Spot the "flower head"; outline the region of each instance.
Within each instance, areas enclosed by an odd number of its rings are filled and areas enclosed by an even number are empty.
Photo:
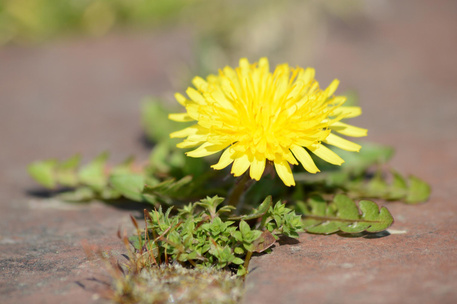
[[[170,119],[183,122],[196,121],[194,125],[171,134],[171,138],[186,138],[177,145],[180,148],[198,147],[186,154],[192,157],[204,157],[224,150],[218,163],[211,167],[220,170],[233,163],[231,171],[235,176],[240,176],[248,170],[252,179],[259,180],[264,172],[267,161],[273,163],[278,175],[288,187],[296,184],[289,164],[298,165],[299,161],[308,172],[313,173],[319,172],[309,152],[332,164],[341,165],[344,161],[323,143],[351,151],[359,151],[360,146],[335,134],[357,137],[365,136],[368,130],[342,123],[341,119],[355,117],[361,114],[360,107],[342,106],[347,97],[333,95],[339,83],[336,79],[324,90],[320,89],[318,82],[314,79],[315,69],[292,68],[287,64],[278,65],[272,74],[269,69],[269,64],[267,58],[261,58],[258,63],[250,64],[247,59],[243,58],[236,69],[227,66],[216,75],[209,75],[206,80],[196,76],[192,82],[196,89],[189,87],[186,91],[188,98],[178,93],[175,96],[178,102],[186,108],[186,113],[170,114]]]

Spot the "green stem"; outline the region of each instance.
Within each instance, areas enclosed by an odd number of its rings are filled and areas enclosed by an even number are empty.
[[[230,194],[228,200],[228,205],[236,207],[236,209],[235,213],[238,214],[243,206],[243,196],[247,191],[253,184],[254,180],[251,180],[248,174],[244,174],[238,181],[235,185]]]
[[[250,260],[253,253],[252,251],[248,251],[245,259],[244,268],[246,269],[246,273],[247,273],[249,265]]]

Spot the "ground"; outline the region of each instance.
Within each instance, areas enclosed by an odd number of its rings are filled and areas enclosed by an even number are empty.
[[[377,9],[383,11],[374,18],[361,18],[351,22],[330,21],[327,36],[317,55],[309,65],[316,68],[318,80],[327,85],[333,78],[340,78],[341,88],[358,90],[364,114],[353,123],[369,130],[368,140],[394,146],[397,154],[390,164],[402,173],[420,176],[432,185],[432,196],[426,204],[411,206],[395,203],[386,204],[396,219],[388,236],[373,238],[346,238],[335,235],[327,236],[301,235],[298,243],[286,242],[275,247],[272,254],[254,257],[246,283],[245,303],[433,303],[455,303],[457,299],[457,209],[455,204],[457,175],[457,119],[457,55],[457,3],[453,1],[388,1]],[[34,160],[53,157],[64,158],[80,151],[88,160],[103,150],[112,151],[112,161],[116,162],[131,154],[145,160],[149,152],[142,142],[139,118],[139,102],[144,95],[172,96],[175,83],[171,80],[178,67],[192,61],[192,40],[186,29],[169,29],[160,32],[138,34],[116,33],[99,40],[85,38],[61,40],[37,47],[6,46],[0,49],[0,136],[2,144],[0,156],[0,270],[0,302],[5,303],[104,303],[96,293],[109,278],[87,260],[81,245],[83,239],[122,254],[124,248],[115,235],[119,226],[130,229],[129,214],[138,215],[142,207],[96,203],[69,204],[50,198],[27,176],[26,165]]]

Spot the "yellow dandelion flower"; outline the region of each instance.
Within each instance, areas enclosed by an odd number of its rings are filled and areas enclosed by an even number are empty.
[[[297,165],[299,161],[310,174],[319,172],[309,152],[332,164],[340,165],[345,161],[323,143],[349,151],[359,151],[360,146],[335,134],[357,137],[366,136],[367,130],[343,123],[342,119],[355,117],[361,114],[361,107],[343,106],[346,97],[333,95],[340,81],[335,80],[324,90],[320,89],[318,82],[314,79],[315,69],[292,68],[287,64],[278,65],[273,73],[270,72],[268,58],[261,58],[258,63],[250,64],[248,60],[243,58],[236,69],[227,66],[216,75],[209,75],[206,80],[196,76],[192,82],[196,89],[189,87],[186,91],[188,98],[178,93],[174,95],[178,102],[186,108],[186,113],[170,114],[169,118],[179,122],[196,121],[196,124],[171,134],[171,138],[186,138],[177,145],[180,148],[198,147],[186,154],[191,157],[204,157],[224,150],[218,163],[211,167],[220,170],[233,163],[231,171],[235,176],[240,176],[248,170],[252,179],[259,180],[264,172],[267,161],[273,163],[278,175],[287,186],[294,186],[295,182],[290,165]]]

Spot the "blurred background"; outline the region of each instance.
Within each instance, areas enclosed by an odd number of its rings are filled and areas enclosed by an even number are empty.
[[[116,161],[132,153],[146,158],[147,151],[141,143],[140,104],[144,96],[154,96],[175,105],[172,93],[185,90],[194,75],[205,76],[226,65],[237,65],[239,57],[247,57],[253,62],[264,56],[269,56],[273,66],[278,63],[316,67],[318,80],[324,88],[336,77],[342,82],[338,93],[350,92],[358,97],[364,113],[355,123],[369,129],[369,140],[395,145],[398,141],[418,139],[434,141],[449,138],[444,130],[457,129],[455,110],[457,70],[457,1],[436,1],[416,0],[394,1],[332,0],[323,1],[307,0],[224,0],[0,0],[0,135],[4,144],[0,159],[3,169],[0,182],[17,185],[11,177],[22,179],[23,170],[17,170],[17,164],[25,164],[36,159],[67,156],[80,152],[91,157],[104,150],[112,151]]]

